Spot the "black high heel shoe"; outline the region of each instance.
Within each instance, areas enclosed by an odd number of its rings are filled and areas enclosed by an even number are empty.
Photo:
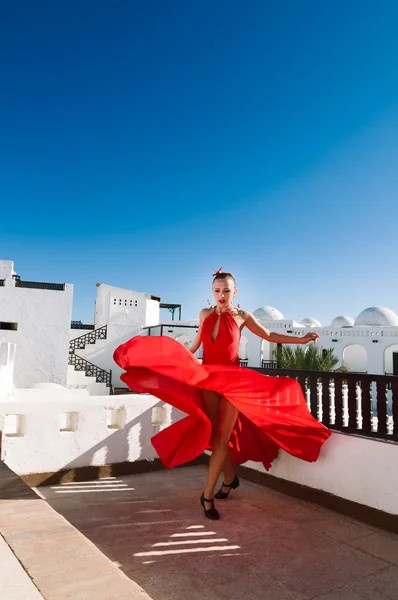
[[[204,513],[206,517],[212,520],[219,520],[220,518],[219,512],[215,509],[214,503],[214,499],[209,500],[204,497],[204,493],[203,492],[200,498],[201,504],[204,509]],[[205,506],[205,502],[207,502],[211,504],[211,508],[206,510]]]
[[[215,494],[214,498],[219,499],[224,499],[228,498],[231,489],[236,489],[239,487],[240,483],[239,478],[235,475],[234,479],[231,484],[227,484],[223,483],[222,486],[219,491]],[[223,487],[225,487],[229,488],[228,492],[223,492]]]

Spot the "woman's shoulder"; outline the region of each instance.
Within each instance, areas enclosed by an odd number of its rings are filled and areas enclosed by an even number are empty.
[[[199,318],[200,322],[201,322],[214,312],[214,311],[213,307],[205,307],[207,308],[203,308],[200,312]]]
[[[234,309],[235,310],[231,311],[232,316],[238,316],[242,318],[245,322],[251,315],[252,314],[248,311],[243,309],[239,306],[238,307],[234,307]]]

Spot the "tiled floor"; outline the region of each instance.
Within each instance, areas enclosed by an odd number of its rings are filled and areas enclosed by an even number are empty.
[[[7,467],[0,460],[0,600],[114,600],[150,600],[150,598],[132,579],[127,576],[92,543],[62,516],[55,511]]]
[[[205,467],[187,467],[173,470],[84,483],[74,483],[39,489],[40,493],[49,503],[86,536],[133,580],[139,584],[155,600],[223,600],[233,598],[237,600],[395,600],[398,596],[398,537],[372,528],[311,504],[302,502],[244,481],[239,489],[231,493],[231,499],[217,502],[222,518],[219,522],[212,522],[204,518],[199,499],[206,473]]]
[[[4,539],[0,536],[0,582],[1,598],[16,600],[44,600],[42,596]]]

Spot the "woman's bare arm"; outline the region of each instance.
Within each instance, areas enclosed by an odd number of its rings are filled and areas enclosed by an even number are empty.
[[[281,334],[269,331],[262,326],[252,314],[247,311],[242,311],[242,315],[244,318],[244,325],[253,333],[259,337],[269,342],[285,344],[306,344],[312,341],[315,342],[319,338],[319,334],[315,332],[310,332],[303,337],[290,335]]]

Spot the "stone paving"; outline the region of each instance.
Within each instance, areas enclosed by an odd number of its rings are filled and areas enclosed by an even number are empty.
[[[5,600],[43,600],[43,597],[34,584],[4,539],[0,535],[0,590],[1,598]]]
[[[130,578],[125,574],[91,542],[62,516],[54,510],[0,461],[0,600],[151,600],[149,596]]]
[[[242,480],[240,489],[232,491],[230,499],[216,503],[223,519],[215,523],[204,518],[199,499],[206,473],[205,467],[196,466],[145,474],[39,488],[40,495],[86,537],[133,581],[143,588],[155,600],[301,600],[396,600],[398,596],[398,536],[371,527],[315,505],[297,500]],[[69,558],[62,573],[54,571],[54,586],[72,574],[79,574],[80,560],[70,539]],[[99,600],[105,597],[87,594],[72,598]],[[96,569],[94,564],[92,569],[85,567],[86,578],[94,577]],[[112,585],[102,574],[103,586]],[[65,591],[62,599],[71,597]],[[120,600],[128,597],[121,593]]]

